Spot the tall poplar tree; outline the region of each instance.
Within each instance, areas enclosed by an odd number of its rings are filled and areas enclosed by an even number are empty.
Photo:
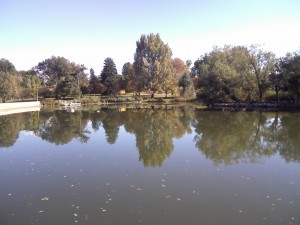
[[[152,34],[146,35],[141,35],[140,39],[136,43],[136,50],[134,58],[134,62],[136,74],[140,82],[139,83],[143,85],[144,89],[151,91],[151,98],[153,98],[155,93],[156,92],[164,89],[165,86],[167,86],[168,82],[171,78],[173,70],[172,66],[171,61],[172,52],[168,45],[164,43],[161,39],[159,34]]]

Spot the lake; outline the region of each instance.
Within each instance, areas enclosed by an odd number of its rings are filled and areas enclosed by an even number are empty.
[[[190,106],[179,107],[161,106],[154,109],[139,109],[119,108],[113,109],[47,110],[0,116],[0,225],[40,224],[42,225],[67,224],[113,224],[198,225],[255,225],[300,224],[300,113],[274,112],[237,112],[203,111]]]

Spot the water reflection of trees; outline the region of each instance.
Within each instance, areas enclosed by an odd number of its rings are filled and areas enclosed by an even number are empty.
[[[288,162],[296,161],[300,163],[300,118],[298,113],[272,113],[250,112],[225,112],[197,111],[192,107],[177,107],[154,109],[128,109],[122,113],[116,109],[86,110],[70,112],[55,110],[8,115],[0,117],[0,147],[8,147],[14,144],[21,130],[33,131],[39,137],[49,142],[57,144],[66,144],[75,138],[82,142],[87,142],[89,138],[89,132],[87,125],[89,121],[93,130],[97,132],[101,127],[105,132],[107,143],[114,144],[117,140],[120,127],[124,126],[126,131],[135,135],[137,148],[139,152],[139,159],[146,166],[161,166],[166,158],[170,156],[174,148],[173,139],[180,138],[187,133],[192,134],[192,127],[195,132],[194,142],[200,152],[217,164],[223,163],[228,164],[244,161],[256,162],[262,159],[278,153]]]
[[[174,148],[173,143],[173,137],[180,138],[185,132],[190,131],[190,125],[188,122],[193,118],[186,119],[187,113],[186,115],[187,109],[169,110],[158,110],[149,109],[145,110],[136,110],[133,112],[127,113],[127,118],[125,122],[125,130],[136,135],[136,145],[139,151],[140,159],[144,164],[146,166],[161,166],[164,161],[172,152]]]
[[[89,132],[86,127],[89,120],[88,115],[85,115],[82,111],[68,112],[57,110],[53,112],[45,112],[40,114],[40,123],[39,127],[35,132],[35,134],[45,140],[58,145],[61,144],[65,144],[69,143],[72,139],[77,138],[82,142],[85,143],[87,142],[89,138],[88,136]]]
[[[191,132],[191,124],[192,116],[194,111],[193,108],[185,107],[184,108],[172,109],[162,109],[158,110],[154,109],[131,109],[121,112],[115,109],[106,109],[99,112],[91,114],[92,126],[96,131],[101,125],[105,130],[107,142],[113,144],[117,139],[120,126],[124,126],[126,131],[135,135],[136,137],[136,145],[139,151],[139,158],[145,166],[161,166],[165,159],[170,155],[174,148],[172,139],[175,137],[179,138],[187,132]]]
[[[282,117],[280,121],[281,125],[281,132],[277,135],[278,141],[283,144],[280,145],[280,155],[288,162],[300,162],[300,118],[299,114],[295,113],[293,114],[288,114]]]
[[[300,124],[295,118],[295,114],[287,113],[271,113],[253,112],[249,113],[241,112],[201,112],[196,114],[194,126],[196,133],[195,140],[197,148],[208,158],[212,160],[217,164],[223,163],[228,164],[239,162],[240,160],[254,162],[258,161],[263,157],[268,157],[278,152],[288,161],[296,160],[299,161],[300,154],[299,149],[300,134],[299,126],[292,125],[291,120],[296,124]]]
[[[39,122],[38,117],[38,112],[26,112],[28,113],[12,114],[8,115],[0,116],[0,147],[8,147],[13,146],[19,136],[19,134],[21,130],[25,130],[32,131],[38,128]]]

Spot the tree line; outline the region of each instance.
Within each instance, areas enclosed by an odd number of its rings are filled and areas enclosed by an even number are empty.
[[[78,97],[83,94],[117,95],[121,89],[139,95],[146,93],[153,98],[156,93],[164,93],[166,97],[170,95],[188,98],[197,98],[201,101],[208,104],[219,102],[245,102],[278,100],[289,100],[298,101],[300,97],[300,52],[287,53],[285,57],[277,58],[274,53],[263,50],[262,46],[254,45],[249,47],[243,46],[234,46],[214,47],[212,51],[204,54],[193,63],[189,59],[185,62],[178,58],[172,58],[172,49],[162,41],[159,34],[140,35],[142,36],[136,41],[136,49],[133,63],[127,62],[123,65],[121,74],[118,74],[114,60],[109,57],[105,59],[101,73],[97,76],[92,68],[87,72],[87,68],[82,64],[76,64],[61,56],[53,56],[39,63],[30,70],[26,71],[17,71],[12,63],[6,59],[0,59],[0,97],[3,102],[13,98],[33,98],[37,96],[48,97]]]

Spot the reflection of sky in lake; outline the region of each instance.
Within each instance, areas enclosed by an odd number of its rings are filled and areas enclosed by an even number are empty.
[[[113,145],[107,142],[105,130],[102,126],[94,132],[90,121],[86,129],[90,131],[88,143],[83,143],[78,139],[72,139],[69,143],[58,145],[51,143],[36,136],[30,131],[21,131],[17,140],[13,146],[0,149],[0,176],[1,180],[0,191],[0,225],[25,224],[167,224],[299,224],[300,196],[300,164],[295,162],[288,162],[277,152],[271,155],[263,155],[254,161],[241,158],[237,161],[228,164],[215,162],[210,158],[214,155],[207,156],[207,152],[202,152],[196,147],[194,138],[197,134],[194,127],[191,133],[186,133],[178,138],[173,138],[173,150],[158,167],[144,166],[137,147],[135,134],[127,132],[124,126],[120,126],[117,140]]]

